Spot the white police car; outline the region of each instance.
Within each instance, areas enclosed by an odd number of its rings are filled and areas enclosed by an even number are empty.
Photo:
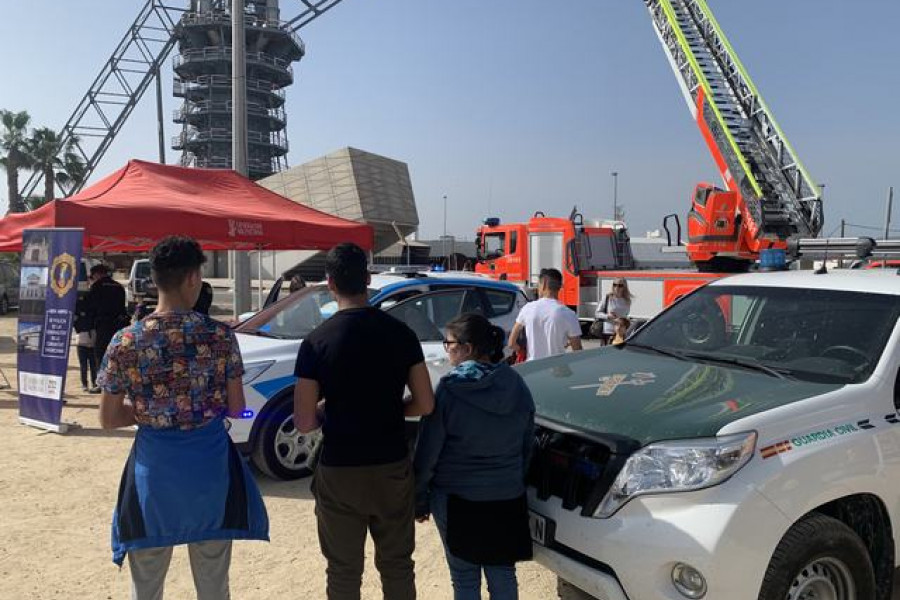
[[[237,326],[235,330],[245,366],[244,385],[247,408],[243,419],[233,419],[230,431],[233,440],[263,472],[280,479],[293,479],[308,475],[309,439],[296,431],[292,420],[295,361],[302,338],[337,311],[337,305],[326,286],[314,284],[280,300]],[[511,330],[519,310],[528,300],[516,285],[472,275],[442,275],[437,277],[420,274],[404,275],[373,275],[369,291],[372,304],[386,310],[412,328],[421,342],[428,367],[434,383],[450,368],[443,345],[443,326],[462,312],[480,312],[507,332]]]

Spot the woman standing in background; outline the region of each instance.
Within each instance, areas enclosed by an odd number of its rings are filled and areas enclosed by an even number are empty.
[[[611,290],[605,297],[602,304],[598,308],[595,314],[596,319],[602,323],[602,332],[595,332],[595,327],[592,326],[592,333],[599,337],[603,345],[608,345],[615,334],[615,319],[623,317],[628,317],[631,309],[633,296],[629,289],[627,282],[624,278],[618,278],[613,281]]]

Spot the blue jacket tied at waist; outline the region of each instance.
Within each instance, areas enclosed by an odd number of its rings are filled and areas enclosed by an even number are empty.
[[[268,540],[268,519],[261,495],[252,476],[229,438],[222,418],[217,418],[206,425],[193,430],[139,428],[122,476],[112,526],[113,561],[121,566],[127,551],[155,547],[171,546],[210,540],[247,539]]]

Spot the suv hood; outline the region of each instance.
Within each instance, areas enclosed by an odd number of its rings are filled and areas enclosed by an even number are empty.
[[[843,384],[811,382],[777,378],[738,367],[721,366],[655,355],[643,351],[624,348],[601,348],[528,363],[517,368],[531,390],[538,415],[579,429],[628,437],[644,445],[655,441],[715,436],[722,427],[746,416],[839,389]]]
[[[295,357],[302,340],[293,339],[289,340],[274,339],[261,336],[236,332],[235,336],[238,342],[244,364],[262,360],[271,360],[276,359],[286,353],[291,354]]]

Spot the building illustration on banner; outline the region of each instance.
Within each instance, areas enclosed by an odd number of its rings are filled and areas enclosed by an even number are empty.
[[[31,317],[41,317],[45,310],[49,271],[48,266],[23,266],[21,270],[19,311],[21,316],[26,318]]]
[[[42,330],[42,323],[19,322],[18,327],[18,348],[20,352],[31,353],[35,353],[39,351],[40,338]]]
[[[23,246],[22,265],[47,265],[49,261],[50,249],[50,243],[49,238],[45,235],[37,235]]]

